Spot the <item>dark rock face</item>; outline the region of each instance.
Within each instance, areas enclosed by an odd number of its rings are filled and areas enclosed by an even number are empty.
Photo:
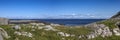
[[[120,22],[117,22],[116,25],[120,30]]]
[[[115,18],[120,19],[120,10],[117,14],[110,18]]]
[[[120,22],[117,26],[120,28]]]

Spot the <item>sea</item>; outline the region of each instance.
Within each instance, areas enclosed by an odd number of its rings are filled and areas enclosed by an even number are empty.
[[[59,24],[67,26],[74,26],[77,25],[75,26],[80,25],[84,25],[95,22],[104,20],[106,19],[26,19],[29,20],[36,20],[45,22],[50,23]],[[16,20],[27,20],[25,19],[13,19]],[[13,20],[12,18],[11,20]]]

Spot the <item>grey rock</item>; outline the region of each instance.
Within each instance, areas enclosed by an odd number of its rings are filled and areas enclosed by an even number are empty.
[[[9,37],[7,33],[4,29],[0,28],[0,40],[4,40],[3,37],[8,38],[6,39],[10,38],[10,35]]]
[[[18,30],[22,29],[21,28],[19,25],[15,25],[14,27],[13,25],[13,29]]]
[[[8,25],[8,23],[9,19],[5,18],[0,18],[0,25]]]
[[[114,28],[113,31],[116,36],[120,36],[120,29],[118,28]]]

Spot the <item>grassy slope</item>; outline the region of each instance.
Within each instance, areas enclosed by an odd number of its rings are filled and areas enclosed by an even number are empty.
[[[34,36],[32,37],[34,38],[30,38],[28,37],[15,35],[14,32],[15,30],[10,27],[12,26],[8,25],[5,25],[7,26],[0,26],[2,28],[8,32],[8,34],[12,37],[8,39],[5,40],[15,40],[17,38],[20,40],[62,40],[62,38],[65,38],[65,40],[78,40],[78,36],[80,35],[84,35],[89,33],[91,30],[87,28],[81,28],[83,27],[79,28],[75,28],[65,27],[56,27],[54,28],[58,29],[63,32],[70,34],[75,34],[77,36],[73,37],[63,37],[57,34],[57,32],[51,31],[46,31],[42,29],[41,30],[35,29],[37,31],[29,31],[32,29],[30,28],[26,28],[24,25],[20,31],[24,31],[31,32]]]
[[[104,24],[110,28],[111,29],[116,28],[115,24],[118,22],[120,22],[120,20],[109,19],[107,20],[106,20],[99,22],[96,23],[100,24]]]
[[[110,20],[106,20],[99,22],[96,23],[100,24],[104,24],[110,28],[112,32],[113,27],[114,28],[118,28],[117,27],[115,24],[118,22],[120,22],[120,20],[108,19]],[[91,40],[120,40],[120,36],[116,36],[114,35],[110,37],[101,38],[103,37],[98,37],[94,39]]]
[[[57,32],[51,31],[46,31],[42,29],[41,30],[35,29],[37,31],[29,31],[32,29],[30,28],[26,28],[26,26],[22,26],[22,29],[19,31],[25,31],[30,32],[33,34],[33,38],[30,38],[28,37],[15,35],[14,32],[15,30],[10,27],[12,26],[8,25],[4,25],[6,26],[0,26],[2,28],[6,30],[11,37],[11,38],[5,40],[15,40],[17,38],[20,40],[62,40],[62,38],[65,38],[65,40],[88,40],[84,38],[80,39],[77,37],[80,35],[85,35],[92,31],[91,29],[82,27],[78,28],[74,27],[73,28],[69,27],[54,27],[57,29],[63,32],[71,34],[75,34],[77,36],[73,37],[63,37],[59,35],[57,35]],[[105,24],[106,25],[111,29],[116,28],[115,23],[119,21],[120,21],[120,20],[104,20],[106,21],[96,22],[100,24]],[[120,40],[120,36],[114,36],[110,37],[105,37],[107,38],[98,37],[90,40]],[[29,26],[31,25],[26,25]]]

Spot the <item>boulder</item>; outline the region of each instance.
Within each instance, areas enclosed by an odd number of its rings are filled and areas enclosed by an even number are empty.
[[[114,28],[113,31],[116,36],[120,36],[120,32],[119,28]]]
[[[13,33],[20,36],[23,35],[21,36],[33,37],[32,33],[28,32],[23,32],[16,31]]]
[[[3,37],[7,38],[7,39],[11,37],[9,36],[8,36],[7,32],[2,28],[0,28],[0,40],[4,40],[5,39]]]
[[[8,25],[9,19],[5,18],[1,18],[0,16],[0,25]]]
[[[71,35],[67,33],[61,32],[56,33],[61,36],[67,37],[71,36],[75,36],[76,35]]]
[[[46,29],[43,30],[50,31],[48,30],[56,31],[60,31],[56,29],[54,29],[51,25],[47,25],[43,27]]]
[[[49,25],[54,26],[61,26],[58,24],[54,24],[52,23]]]
[[[87,39],[91,39],[99,36],[104,37],[102,38],[112,36],[112,32],[110,31],[109,27],[105,26],[107,25],[102,24],[98,24],[94,23],[96,24],[90,24],[86,26],[90,27],[91,25],[91,27],[94,31],[95,32],[91,32],[89,35],[85,35],[87,36]]]
[[[22,29],[21,28],[19,25],[15,25],[14,27],[13,25],[13,29],[18,30]]]
[[[120,29],[120,22],[117,22],[115,25]]]

